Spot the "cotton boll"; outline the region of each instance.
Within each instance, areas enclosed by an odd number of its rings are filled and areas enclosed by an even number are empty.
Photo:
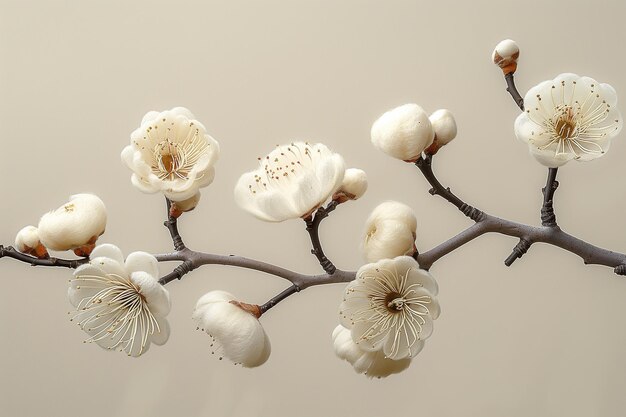
[[[421,107],[416,104],[406,104],[389,111],[383,114],[379,119],[375,121],[371,129],[371,140],[374,146],[391,156],[406,161],[414,161],[418,159],[426,148],[433,142],[434,136],[434,132],[427,114]]]
[[[441,146],[445,145],[454,139],[457,134],[457,127],[455,119],[452,113],[446,109],[441,109],[432,113],[429,119],[433,127],[435,134],[435,142]]]
[[[401,255],[410,255],[414,253],[415,249],[415,244],[417,221],[414,213],[409,207],[401,203],[393,201],[389,201],[383,203],[376,207],[370,215],[366,222],[365,233],[363,245],[363,249],[365,257],[368,262],[375,262],[381,259],[388,258],[394,258]]]
[[[335,353],[340,358],[349,362],[357,373],[362,373],[371,378],[375,377],[382,378],[407,369],[411,362],[411,358],[406,358],[399,360],[387,359],[382,351],[369,352],[361,350],[357,344],[352,339],[350,330],[349,330],[339,324],[333,332],[332,336]]]
[[[41,243],[49,249],[61,251],[78,248],[85,256],[89,254],[93,248],[98,237],[103,234],[106,226],[107,217],[105,205],[100,198],[92,194],[78,194],[70,197],[70,201],[57,209],[42,216],[38,227]]]
[[[47,250],[40,242],[38,230],[35,226],[30,225],[21,229],[17,234],[15,240],[15,248],[20,252],[35,256],[41,259],[49,257]]]
[[[519,56],[519,48],[515,41],[509,39],[505,39],[497,44],[492,54],[492,61],[501,68],[504,74],[514,73],[517,67],[517,63]]]
[[[350,200],[357,200],[366,192],[368,184],[366,173],[362,170],[354,168],[348,168],[345,172],[341,186],[337,192],[333,195],[333,199],[341,203]]]
[[[254,367],[259,366],[266,362],[271,352],[270,342],[262,326],[257,318],[248,307],[255,307],[236,301],[233,295],[223,291],[213,291],[206,294],[198,301],[192,317],[205,332],[210,336],[212,341],[211,346],[213,354],[217,354],[221,360],[222,355],[235,363],[247,367]]]

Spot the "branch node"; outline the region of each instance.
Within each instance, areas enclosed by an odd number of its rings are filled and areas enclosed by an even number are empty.
[[[621,264],[614,268],[614,272],[619,275],[623,275],[622,276],[626,275],[626,264]]]
[[[516,246],[513,249],[511,254],[504,262],[507,267],[511,266],[515,260],[522,257],[528,250],[533,242],[525,238],[520,238],[520,240]]]
[[[553,206],[553,200],[554,194],[559,185],[558,181],[556,180],[557,168],[549,168],[546,186],[541,190],[544,197],[543,204],[541,210],[541,220],[543,226],[552,228],[557,227],[557,221]]]
[[[463,203],[459,209],[462,213],[471,219],[476,222],[479,222],[484,217],[484,213],[480,210],[473,207],[465,203]]]

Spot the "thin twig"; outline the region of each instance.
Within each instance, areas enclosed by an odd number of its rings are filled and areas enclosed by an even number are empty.
[[[432,195],[439,195],[455,206],[468,217],[476,222],[480,221],[483,212],[467,204],[451,192],[450,187],[444,187],[437,179],[432,169],[432,155],[426,155],[425,157],[421,157],[414,163],[420,170],[425,178],[432,187],[428,192]]]
[[[0,258],[5,257],[12,258],[29,264],[33,266],[63,267],[74,269],[83,264],[89,262],[89,258],[85,258],[70,260],[51,257],[44,259],[40,259],[17,251],[14,247],[10,246],[5,247],[0,244]]]
[[[177,219],[171,215],[171,201],[166,198],[167,216],[167,220],[163,223],[168,229],[174,245],[174,250],[179,251],[185,249],[185,244],[184,244],[177,227]]]
[[[514,77],[514,73],[509,73],[505,75],[505,79],[507,84],[507,90],[520,109],[524,112],[524,100],[518,91],[516,87]]]
[[[546,186],[542,190],[544,198],[541,213],[541,217],[542,225],[548,227],[557,227],[556,215],[555,215],[553,207],[553,197],[555,192],[559,185],[558,181],[556,179],[558,168],[549,168]]]
[[[338,205],[338,201],[333,200],[328,204],[326,208],[320,207],[316,212],[314,216],[305,219],[306,229],[310,236],[313,247],[310,252],[316,256],[321,266],[327,273],[332,275],[335,272],[336,268],[332,262],[324,254],[319,236],[319,227],[323,219],[327,217]]]
[[[263,314],[280,302],[290,296],[300,291],[300,288],[294,284],[283,291],[259,307],[262,315]]]

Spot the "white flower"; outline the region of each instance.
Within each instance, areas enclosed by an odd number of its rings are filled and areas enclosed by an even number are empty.
[[[380,204],[374,209],[366,221],[363,245],[364,255],[368,262],[375,262],[381,259],[388,258],[394,258],[401,255],[410,255],[414,253],[415,249],[415,245],[417,221],[412,209],[406,205],[395,201],[388,201]]]
[[[441,146],[445,145],[454,139],[457,134],[457,127],[455,119],[452,113],[446,109],[441,109],[432,113],[429,118],[435,133],[435,137],[434,141]]]
[[[39,237],[43,245],[50,249],[60,251],[75,249],[76,254],[80,256],[88,256],[95,245],[96,240],[105,231],[107,216],[105,205],[100,198],[92,194],[78,194],[70,197],[70,201],[57,209],[42,216],[38,226]]]
[[[48,253],[45,247],[40,242],[38,230],[35,226],[30,225],[21,229],[17,234],[15,240],[15,248],[20,252],[41,258],[48,258]]]
[[[371,140],[375,147],[395,158],[407,161],[414,161],[418,159],[426,148],[433,142],[434,136],[434,132],[427,114],[421,107],[416,104],[405,104],[384,113],[379,119],[375,121],[371,129]]]
[[[386,357],[395,360],[414,357],[422,348],[425,340],[432,334],[433,320],[439,316],[439,305],[435,297],[438,291],[437,283],[427,271],[420,269],[414,258],[403,256],[392,259],[385,259],[362,266],[357,273],[357,278],[347,285],[343,302],[340,307],[340,323],[351,331],[352,339],[362,350],[371,352],[382,350]]]
[[[333,195],[333,200],[336,200],[342,203],[349,200],[356,200],[363,196],[367,189],[368,183],[366,174],[362,169],[350,168],[345,170],[345,172],[341,186]]]
[[[69,300],[76,309],[76,313],[72,319],[90,336],[85,342],[95,342],[104,349],[124,351],[130,356],[139,356],[147,351],[151,342],[161,346],[167,341],[170,332],[168,323],[165,318],[171,309],[169,293],[158,281],[158,266],[155,257],[145,252],[133,252],[124,260],[122,252],[116,246],[109,244],[98,245],[93,251],[90,262],[76,269],[68,291]]]
[[[218,354],[220,360],[225,357],[237,364],[247,367],[256,367],[266,362],[271,352],[270,342],[262,326],[257,318],[260,314],[258,307],[238,302],[233,295],[223,291],[211,291],[198,300],[192,318],[198,323],[198,327],[207,333],[212,339],[211,347],[213,354]]]
[[[505,75],[516,71],[518,58],[519,58],[519,48],[514,40],[506,39],[497,44],[492,54],[492,61],[502,69]]]
[[[332,336],[335,353],[340,358],[349,362],[357,373],[363,373],[368,377],[385,377],[395,373],[399,373],[409,367],[411,361],[410,357],[398,360],[393,360],[386,357],[382,351],[364,351],[352,340],[351,331],[339,324],[333,332]]]
[[[144,116],[140,127],[131,133],[131,144],[122,150],[121,158],[133,172],[131,179],[133,185],[143,192],[148,193],[161,192],[172,201],[183,201],[195,195],[199,189],[212,183],[215,173],[214,166],[219,156],[219,144],[207,133],[205,128],[187,108],[177,107],[163,112],[150,111]]]
[[[239,178],[234,191],[235,201],[240,207],[261,220],[277,222],[289,219],[309,216],[338,190],[344,177],[345,167],[343,157],[329,150],[324,144],[310,144],[303,142],[294,142],[288,145],[278,146],[266,156],[259,159],[259,168],[244,174]]]
[[[524,97],[525,112],[519,115],[515,122],[515,133],[518,138],[528,144],[531,154],[541,163],[549,167],[558,167],[573,159],[583,161],[591,160],[602,156],[608,150],[611,139],[619,133],[624,124],[617,106],[617,96],[615,90],[608,84],[602,84],[589,77],[580,77],[575,74],[565,73],[559,75],[553,80],[545,81],[530,89]]]

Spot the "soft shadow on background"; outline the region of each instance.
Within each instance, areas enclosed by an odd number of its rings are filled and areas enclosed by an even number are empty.
[[[220,143],[222,151],[214,183],[204,190],[201,205],[181,220],[180,229],[190,248],[249,256],[307,273],[318,272],[302,222],[262,223],[235,207],[231,192],[239,174],[256,167],[256,159],[277,144],[299,139],[324,142],[370,176],[370,189],[362,200],[342,206],[324,223],[321,233],[327,254],[343,269],[356,269],[363,263],[358,249],[363,223],[370,210],[382,200],[395,199],[411,205],[419,216],[418,248],[428,249],[470,225],[467,219],[441,199],[430,196],[418,170],[376,151],[368,140],[371,123],[385,110],[412,101],[431,111],[447,107],[457,116],[459,138],[436,156],[435,169],[441,180],[469,202],[493,214],[537,225],[545,172],[514,137],[512,126],[518,111],[489,55],[498,40],[511,37],[521,45],[521,63],[516,77],[521,91],[563,72],[574,72],[611,83],[626,102],[623,42],[626,37],[623,2],[555,1],[551,2],[285,1],[179,1],[89,2],[0,0],[0,175],[3,195],[0,243],[11,244],[17,230],[62,204],[71,193],[96,192],[109,207],[109,224],[101,241],[118,244],[125,252],[144,250],[156,253],[170,250],[163,198],[135,191],[118,155],[145,112],[186,105]],[[330,335],[336,323],[343,285],[312,288],[288,299],[262,318],[274,348],[270,359],[261,369],[243,369],[210,356],[208,336],[196,331],[190,315],[197,298],[211,289],[225,289],[250,302],[261,303],[287,286],[287,281],[255,272],[216,266],[204,267],[169,285],[173,301],[171,341],[136,360],[82,342],[86,335],[69,321],[66,291],[69,270],[33,268],[9,259],[0,259],[0,331],[0,414],[8,416],[339,416],[421,415],[428,416],[622,416],[626,405],[623,389],[626,383],[626,283],[608,268],[584,265],[576,256],[545,245],[536,245],[509,269],[502,264],[516,240],[494,234],[478,239],[437,262],[431,270],[439,282],[442,313],[424,350],[406,372],[381,380],[367,380],[334,356]],[[626,134],[621,133],[606,156],[592,163],[571,163],[560,171],[555,204],[560,225],[567,231],[600,246],[623,252],[626,196],[623,184]]]

